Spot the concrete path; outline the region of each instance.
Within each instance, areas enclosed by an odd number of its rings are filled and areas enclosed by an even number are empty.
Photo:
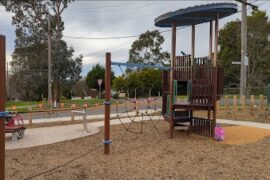
[[[270,131],[270,124],[262,123],[253,122],[243,121],[231,120],[221,119],[217,119],[217,123],[226,124],[238,125],[242,126],[257,127],[255,128],[269,129]]]
[[[98,127],[94,125],[90,124],[87,125],[88,132],[87,132],[83,130],[83,126],[84,125],[80,124],[79,125],[57,126],[53,127],[37,128],[30,129],[26,129],[24,138],[16,141],[17,142],[12,142],[11,137],[12,139],[11,134],[6,134],[6,142],[5,140],[6,149],[14,149],[31,147],[45,145],[51,144],[68,140],[80,138],[95,134],[99,132],[100,131]]]
[[[25,133],[25,137],[22,139],[14,143],[11,142],[11,135],[6,134],[6,149],[13,149],[31,147],[50,144],[64,141],[83,137],[87,136],[92,135],[99,132],[99,128],[104,125],[104,121],[100,121],[98,122],[92,122],[87,124],[88,129],[88,133],[82,130],[84,129],[82,124],[51,127],[27,129]],[[218,119],[216,123],[227,124],[231,124],[236,125],[253,127],[265,129],[270,129],[270,124],[251,122],[239,121],[222,119]],[[111,125],[116,125],[121,123],[118,119],[114,119],[110,121]],[[121,118],[122,123],[129,123],[132,121],[128,118]],[[48,122],[59,121],[59,119],[46,119],[41,122]],[[159,116],[152,116],[151,119],[154,120],[158,120],[163,119]],[[150,117],[145,116],[143,121],[150,120]],[[137,117],[136,121],[141,121],[141,117]],[[66,121],[71,119],[67,119],[61,118],[61,121]],[[103,116],[99,117],[102,118]],[[111,116],[114,117],[114,115]],[[134,114],[129,114],[132,115]],[[34,122],[37,123],[39,122]]]

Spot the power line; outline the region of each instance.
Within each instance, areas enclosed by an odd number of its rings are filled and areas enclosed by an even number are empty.
[[[74,36],[64,36],[62,37],[73,39],[82,39],[97,40],[106,40],[121,39],[126,39],[138,37],[142,34],[137,34],[135,35],[123,36],[119,36],[103,37],[82,37],[76,36],[78,37]],[[170,32],[171,30],[172,29],[167,29],[169,30],[159,31],[161,33]],[[184,29],[188,27],[179,27],[181,28],[177,28],[177,30]]]
[[[99,9],[114,8],[118,8],[116,9],[121,8],[124,6],[136,5],[138,3],[131,4],[130,2],[128,3],[122,4],[118,4],[106,6],[92,7],[77,7],[73,9],[79,9],[77,10],[82,9],[91,10],[91,9],[95,10]]]
[[[107,13],[123,11],[138,10],[138,8],[142,8],[147,7],[151,5],[153,5],[153,3],[147,3],[149,4],[145,4],[136,6],[132,6],[129,8],[124,8],[124,9],[120,7],[119,7],[116,9],[108,9],[108,11],[106,11],[102,10],[102,11],[102,13]],[[93,13],[100,12],[101,10],[99,9],[93,8],[93,10],[89,11],[89,9],[87,8],[82,8],[88,10],[86,11],[80,10],[76,11],[77,9],[76,10],[72,10],[72,12],[79,13]]]

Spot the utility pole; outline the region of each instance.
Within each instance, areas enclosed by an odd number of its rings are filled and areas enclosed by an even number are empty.
[[[48,35],[48,103],[52,105],[52,76],[51,78],[52,73],[51,58],[51,20],[49,15],[48,20],[48,33],[47,31]]]
[[[247,4],[247,0],[243,0],[242,5],[242,13],[241,30],[241,67],[240,84],[240,96],[245,95],[246,91],[247,72],[247,66],[245,62],[245,60],[247,57]]]
[[[241,3],[242,3],[242,12],[241,31],[241,65],[240,84],[240,96],[245,95],[246,91],[247,73],[248,60],[247,53],[247,6],[250,6],[253,10],[257,10],[258,8],[259,7],[251,3],[247,2],[247,0],[234,0]]]

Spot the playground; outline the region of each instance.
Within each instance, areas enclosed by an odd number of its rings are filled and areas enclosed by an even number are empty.
[[[235,129],[230,130],[225,128],[236,128],[239,126],[229,126],[224,128],[228,135],[228,141],[230,141],[231,136],[238,135],[235,139],[240,140],[239,134],[244,136],[252,133],[252,138],[259,137],[255,141],[247,143],[239,142],[233,145],[226,141],[221,143],[207,138],[195,135],[189,136],[183,131],[175,131],[174,139],[168,139],[168,129],[165,121],[157,121],[155,124],[160,132],[155,131],[150,123],[146,122],[144,127],[145,131],[141,134],[127,133],[124,139],[120,139],[125,131],[121,125],[114,125],[111,127],[113,143],[111,146],[111,154],[105,157],[102,152],[103,147],[100,142],[103,138],[103,127],[99,133],[94,135],[49,145],[13,150],[6,150],[7,179],[23,179],[37,175],[41,175],[32,179],[60,179],[64,177],[67,179],[150,179],[154,177],[158,179],[172,179],[179,177],[186,179],[210,179],[214,178],[229,179],[238,179],[242,178],[249,179],[266,179],[270,176],[269,171],[270,152],[269,152],[270,138],[264,137],[268,134],[262,134],[265,130],[254,128]],[[267,130],[269,136],[270,130]]]
[[[9,104],[7,109],[15,111],[10,113],[5,110],[5,93],[0,91],[0,115],[1,121],[0,128],[2,140],[0,146],[1,166],[5,171],[5,179],[119,179],[269,179],[270,175],[270,114],[263,95],[258,96],[258,101],[252,94],[247,103],[246,96],[233,96],[231,104],[227,96],[223,97],[224,85],[224,71],[218,60],[218,40],[219,20],[237,12],[237,4],[231,3],[213,3],[205,5],[190,7],[171,12],[158,16],[155,20],[155,26],[171,28],[171,57],[170,66],[155,64],[124,63],[113,60],[113,52],[104,53],[105,70],[104,99],[94,99],[87,101],[66,101],[66,105],[62,102],[61,107],[53,109],[52,104],[45,106],[41,103],[24,106],[22,112],[28,113],[22,115],[17,112],[14,104]],[[112,68],[120,68],[123,78],[127,78],[128,72],[121,68],[125,68],[134,71],[155,70],[160,72],[162,90],[155,88],[155,83],[150,87],[141,82],[141,86],[127,91],[125,96],[121,98],[112,96]],[[197,24],[209,23],[209,52],[207,57],[195,57],[195,29]],[[177,55],[176,48],[177,43],[176,28],[186,26],[191,27],[191,55]],[[0,36],[0,49],[5,55],[5,36]],[[0,56],[0,63],[5,63],[5,56]],[[0,72],[5,72],[5,66],[0,66]],[[0,85],[5,80],[5,75],[0,78]]]

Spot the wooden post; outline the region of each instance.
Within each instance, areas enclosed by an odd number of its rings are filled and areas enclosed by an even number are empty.
[[[111,85],[111,53],[106,53],[106,60],[105,65],[106,63],[105,76],[105,103],[104,101],[105,108],[105,112],[104,129],[104,142],[103,140],[104,146],[104,154],[109,154],[110,152],[110,146],[109,146],[111,142],[110,137],[110,107]]]
[[[192,24],[192,35],[191,50],[191,58],[192,62],[191,60],[191,66],[193,66],[195,55],[195,24]]]
[[[260,95],[259,98],[259,109],[262,110],[264,109],[264,99],[263,95]]]
[[[218,35],[219,31],[218,33],[219,23],[219,15],[217,15],[215,22],[215,39],[214,54],[214,63],[213,63],[215,67],[217,65],[218,57]]]
[[[254,95],[251,95],[250,102],[250,109],[252,113],[254,110]]]
[[[225,96],[224,101],[225,110],[229,110],[228,96]]]
[[[83,109],[84,113],[83,114],[83,126],[84,132],[85,130],[88,134],[87,121],[86,123],[87,116],[86,111],[87,105],[84,104]]]
[[[71,121],[74,121],[75,120],[74,115],[75,117],[74,111],[73,113],[71,109]]]
[[[6,92],[6,82],[5,84],[6,76],[5,78],[6,75],[5,70],[6,72],[5,66],[6,68],[6,43],[5,36],[1,35],[0,36],[0,112],[4,112],[5,110]],[[0,180],[4,180],[5,178],[5,117],[1,117],[0,115]]]
[[[242,111],[245,111],[246,109],[246,97],[247,96],[243,95],[242,94],[241,99]]]
[[[31,106],[28,110],[28,115],[29,125],[31,128],[32,124],[32,109]]]
[[[212,26],[213,22],[211,20],[210,22],[210,26],[209,41],[209,58],[211,61],[212,62],[213,61],[212,57],[212,53],[213,49],[212,51],[213,47],[212,49],[213,37],[213,27]]]
[[[76,104],[72,104],[71,107],[71,109],[76,109]]]
[[[137,99],[135,102],[136,115],[140,114],[139,113],[139,101]]]
[[[233,98],[233,111],[237,111],[237,96],[234,95]]]
[[[16,105],[13,105],[12,107],[12,111],[16,111],[17,109]]]
[[[173,83],[174,73],[173,69],[171,69],[170,74],[170,133],[169,138],[171,139],[173,138],[174,124],[174,118],[173,101]],[[172,27],[172,35],[171,57],[171,67],[173,68],[175,66],[175,62],[176,46],[176,24],[177,23],[173,22]]]
[[[216,118],[216,107],[217,93],[217,89],[218,81],[217,83],[218,76],[217,78],[218,74],[217,68],[218,54],[218,30],[219,24],[218,26],[219,22],[219,15],[217,14],[215,21],[215,49],[214,49],[215,51],[214,66],[216,69],[215,68],[214,81],[214,97],[213,95],[214,99],[214,104],[213,117],[212,134],[212,138],[214,138],[215,134]]]
[[[220,108],[220,101],[216,101],[216,110],[218,111]]]

